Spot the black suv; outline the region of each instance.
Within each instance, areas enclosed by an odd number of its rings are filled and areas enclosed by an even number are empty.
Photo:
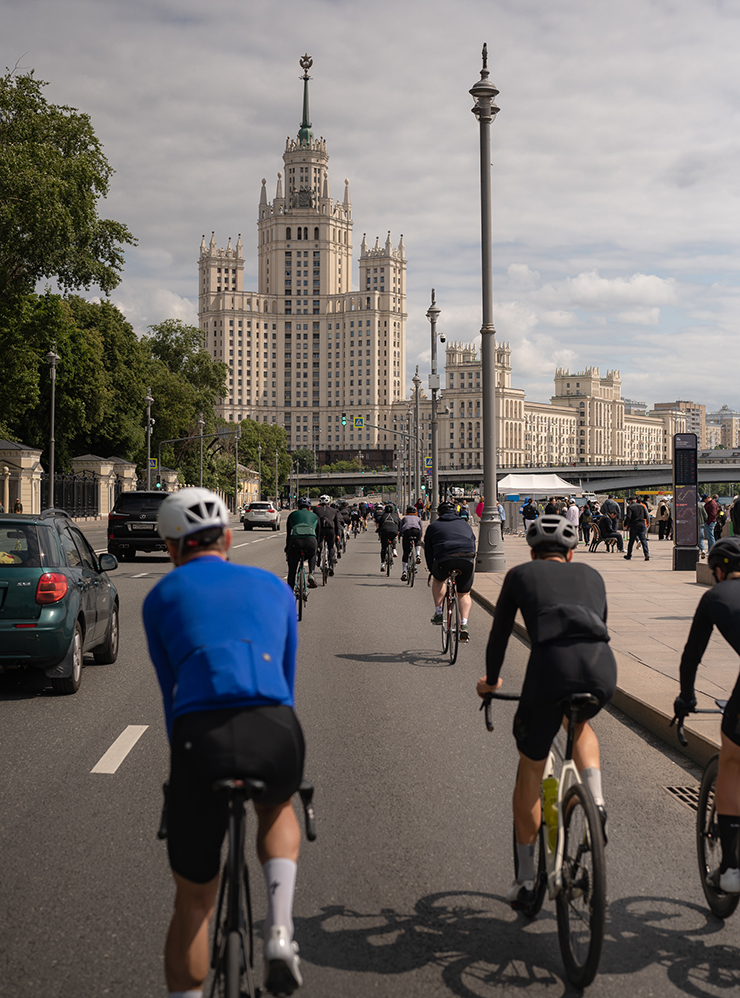
[[[137,552],[167,551],[164,543],[157,531],[156,521],[160,505],[167,498],[169,493],[158,491],[121,492],[108,516],[108,552],[121,560],[133,560]]]
[[[39,516],[8,514],[0,515],[0,672],[16,669],[39,669],[49,678],[56,693],[76,693],[80,685],[84,654],[90,651],[98,663],[109,664],[116,662],[119,640],[119,602],[117,592],[105,573],[117,568],[117,560],[109,554],[98,555],[64,510],[48,509]]]

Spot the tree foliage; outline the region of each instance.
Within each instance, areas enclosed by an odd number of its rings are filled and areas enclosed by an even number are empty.
[[[123,260],[123,245],[136,242],[125,224],[97,216],[97,201],[107,196],[112,171],[88,116],[71,107],[49,104],[42,91],[47,84],[35,78],[32,72],[23,75],[8,71],[0,80],[0,295],[10,295],[31,291],[39,280],[55,277],[64,290],[99,286],[106,294],[119,283]]]
[[[299,473],[310,473],[314,471],[315,467],[314,455],[313,451],[308,448],[299,448],[292,452],[293,463]]]

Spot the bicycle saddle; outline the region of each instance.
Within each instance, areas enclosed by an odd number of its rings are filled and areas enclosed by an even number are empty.
[[[242,791],[247,799],[258,799],[266,791],[266,784],[262,780],[246,777],[244,778],[226,778],[218,780],[213,784],[212,788],[214,792],[225,791]]]
[[[567,708],[567,712],[572,723],[579,723],[592,717],[594,712],[593,708],[599,708],[601,705],[597,697],[589,693],[573,693],[562,698],[558,701],[558,705]]]

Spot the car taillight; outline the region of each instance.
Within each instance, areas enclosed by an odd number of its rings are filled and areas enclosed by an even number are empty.
[[[274,513],[277,511],[271,507],[266,511],[269,513]]]
[[[127,514],[119,513],[115,513],[111,512],[108,517],[109,521],[119,521],[127,519]]]
[[[65,596],[68,590],[68,585],[66,576],[62,573],[50,572],[41,574],[38,582],[35,600],[37,604],[49,604],[57,602]]]

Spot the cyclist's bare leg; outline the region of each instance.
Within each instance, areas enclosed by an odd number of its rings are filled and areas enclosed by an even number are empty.
[[[573,759],[579,772],[591,768],[600,769],[600,753],[598,740],[593,730],[588,722],[583,722],[576,725],[573,748]],[[567,730],[567,720],[563,725]]]
[[[740,747],[728,739],[722,732],[718,771],[715,792],[715,801],[717,814],[740,815]]]
[[[440,582],[436,578],[432,577],[432,594],[435,606],[435,608],[441,608],[443,603],[443,599],[446,586],[444,581]]]
[[[458,592],[458,602],[461,618],[466,621],[469,619],[472,606],[472,598],[469,593],[463,594]]]
[[[174,910],[165,945],[165,976],[169,992],[196,990],[202,988],[209,970],[209,923],[212,916],[219,883],[219,876],[203,885],[187,880],[173,871],[176,888]]]
[[[270,807],[255,805],[258,821],[257,844],[257,854],[262,865],[271,858],[286,858],[297,862],[300,845],[300,828],[290,799],[282,804]]]
[[[532,845],[536,840],[541,821],[540,788],[546,760],[531,760],[520,753],[519,766],[513,796],[513,809],[516,840],[519,845]]]

